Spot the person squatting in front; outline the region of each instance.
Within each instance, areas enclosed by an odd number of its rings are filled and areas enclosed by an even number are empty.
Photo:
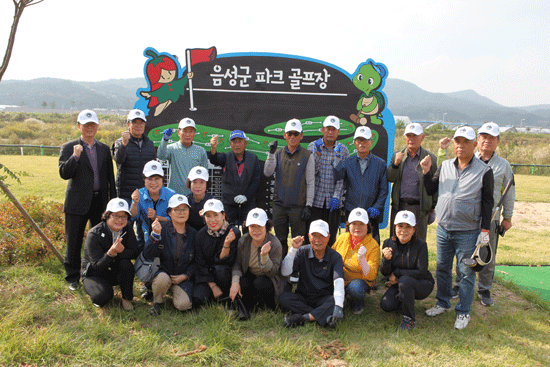
[[[321,326],[335,327],[338,320],[343,319],[343,307],[345,298],[343,264],[342,257],[333,249],[327,246],[330,236],[328,224],[322,220],[316,220],[310,224],[309,235],[310,244],[301,246],[304,242],[303,235],[292,238],[292,246],[283,261],[281,272],[283,276],[295,275],[299,274],[299,278],[295,292],[285,292],[280,295],[279,303],[282,309],[292,313],[285,316],[283,322],[284,327],[291,327],[300,326],[307,322],[315,321]]]

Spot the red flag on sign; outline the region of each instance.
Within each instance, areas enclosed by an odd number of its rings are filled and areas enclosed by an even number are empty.
[[[215,59],[217,55],[217,51],[215,47],[212,47],[208,49],[190,49],[190,60],[191,66],[192,66],[198,63],[211,61]]]

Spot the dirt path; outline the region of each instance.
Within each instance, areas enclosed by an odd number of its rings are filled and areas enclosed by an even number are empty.
[[[513,222],[513,226],[519,229],[534,231],[541,231],[549,229],[550,217],[550,203],[540,203],[516,201],[514,207]]]

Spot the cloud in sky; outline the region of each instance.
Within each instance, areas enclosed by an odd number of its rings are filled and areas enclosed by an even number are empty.
[[[447,92],[471,89],[507,107],[550,103],[550,48],[547,43],[550,38],[550,2],[544,0],[536,1],[397,1],[373,3],[343,0],[330,3],[284,0],[259,4],[253,1],[215,1],[201,2],[130,0],[105,1],[47,0],[26,9],[21,20],[11,61],[4,79],[31,79],[41,77],[51,77],[85,81],[93,81],[117,78],[143,77],[143,50],[148,47],[182,56],[186,48],[216,46],[220,54],[238,52],[270,52],[306,56],[336,65],[351,73],[368,57],[387,65],[390,77],[409,81],[430,92]],[[13,2],[3,0],[0,4],[0,51],[5,49],[13,15]]]

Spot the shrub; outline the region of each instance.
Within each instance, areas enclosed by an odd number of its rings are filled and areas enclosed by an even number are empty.
[[[53,255],[41,238],[34,230],[15,206],[9,201],[0,203],[0,266],[11,265],[23,263],[30,264],[39,264],[45,259]],[[65,247],[64,242],[65,232],[64,234],[63,204],[52,202],[46,202],[42,198],[34,197],[24,197],[21,201],[22,205],[37,224],[58,250],[62,251]]]

